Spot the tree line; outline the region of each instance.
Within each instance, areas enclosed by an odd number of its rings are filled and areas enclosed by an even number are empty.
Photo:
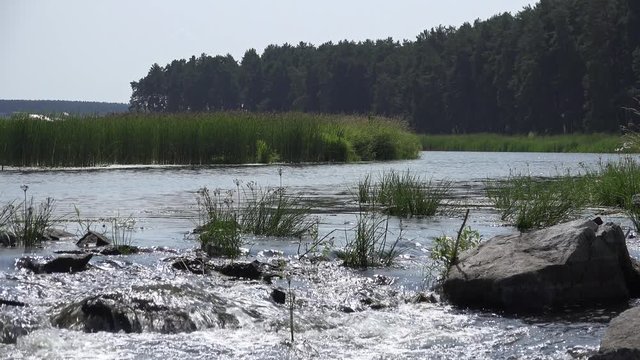
[[[379,40],[330,42],[317,46],[302,42],[297,45],[269,45],[260,56],[254,49],[247,50],[239,63],[231,56],[202,56],[173,61],[165,66],[154,64],[145,77],[132,83],[131,111],[167,112],[236,110],[374,114],[406,119],[420,133],[471,133],[475,132],[518,133],[534,132],[547,134],[614,131],[631,120],[631,114],[625,110],[640,93],[640,0],[542,0],[534,6],[525,8],[517,14],[503,13],[487,20],[464,24],[457,28],[440,26],[420,33],[414,41]]]
[[[52,100],[10,100],[0,99],[0,117],[8,117],[15,113],[32,113],[43,114],[62,113],[66,112],[74,115],[91,114],[104,115],[112,113],[120,113],[129,111],[127,103],[110,103],[102,102],[80,101]]]

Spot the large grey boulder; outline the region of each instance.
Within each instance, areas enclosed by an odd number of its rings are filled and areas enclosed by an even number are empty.
[[[455,305],[496,309],[511,312],[537,312],[577,305],[590,305],[622,302],[640,294],[640,274],[635,263],[630,259],[622,229],[618,225],[610,223],[604,224],[599,218],[595,220],[570,222],[535,231],[495,237],[477,247],[462,254],[458,263],[452,267],[443,284],[444,295]]]
[[[625,311],[611,321],[601,342],[600,350],[598,354],[589,358],[592,360],[597,360],[632,359],[640,359],[640,307],[636,307]]]

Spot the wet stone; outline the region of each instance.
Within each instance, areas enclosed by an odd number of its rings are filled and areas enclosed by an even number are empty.
[[[171,333],[186,333],[210,327],[233,327],[238,325],[238,321],[232,314],[228,314],[221,306],[215,304],[216,300],[209,297],[190,299],[197,303],[196,307],[185,308],[183,298],[186,294],[179,291],[170,295],[172,299],[164,299],[168,303],[160,303],[153,294],[145,294],[131,295],[120,293],[101,294],[88,297],[80,301],[68,304],[52,317],[52,323],[57,327],[88,332],[98,332],[96,331],[135,333],[148,332]]]
[[[108,256],[127,255],[136,254],[140,252],[140,250],[138,247],[129,245],[122,245],[116,246],[110,245],[112,246],[107,246],[99,250],[98,253],[102,255]]]
[[[81,238],[80,238],[76,244],[79,247],[95,247],[106,246],[111,245],[111,241],[105,236],[99,233],[93,231],[89,231]]]
[[[286,300],[286,293],[283,291],[279,289],[273,289],[271,293],[271,298],[275,303],[280,304],[285,304]]]
[[[43,238],[44,240],[53,241],[58,241],[65,238],[70,238],[75,237],[75,235],[64,230],[52,228],[49,228],[44,231]]]
[[[15,300],[12,300],[0,299],[0,306],[11,306],[22,307],[27,306],[27,304],[23,302]]]
[[[19,259],[16,264],[16,267],[28,269],[37,274],[46,273],[73,273],[83,271],[87,269],[88,263],[94,254],[86,254],[84,255],[68,255],[58,256],[58,257],[40,262],[40,260],[32,257],[24,257]]]
[[[255,280],[261,279],[263,275],[262,263],[254,261],[250,263],[232,263],[219,266],[215,268],[216,271],[224,275],[232,277],[248,279]]]
[[[183,257],[178,258],[174,258],[170,259],[172,262],[171,267],[177,270],[190,271],[191,273],[203,275],[204,274],[209,274],[211,267],[208,263],[207,259],[199,257],[191,258]]]

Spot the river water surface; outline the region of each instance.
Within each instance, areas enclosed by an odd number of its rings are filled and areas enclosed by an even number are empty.
[[[296,340],[293,346],[287,345],[289,310],[273,302],[269,295],[273,287],[285,287],[282,279],[271,285],[258,282],[231,281],[223,277],[194,275],[172,270],[164,259],[192,252],[199,244],[189,233],[198,223],[196,192],[203,187],[235,190],[235,181],[254,181],[264,188],[282,186],[308,200],[318,220],[321,236],[337,229],[336,235],[352,228],[356,218],[353,194],[359,180],[369,173],[375,178],[385,170],[410,171],[433,181],[451,181],[455,189],[450,208],[471,207],[468,224],[486,239],[496,235],[514,232],[487,203],[483,189],[486,181],[524,173],[541,176],[580,172],[599,163],[618,159],[617,155],[582,154],[423,152],[418,160],[348,164],[283,165],[280,178],[277,165],[190,167],[112,167],[89,169],[6,169],[0,173],[0,204],[23,200],[22,183],[30,186],[27,195],[36,200],[54,197],[60,226],[73,233],[79,232],[74,207],[80,210],[80,217],[99,226],[102,219],[116,216],[134,218],[133,244],[155,251],[131,256],[94,257],[91,270],[76,274],[33,275],[15,268],[15,258],[26,255],[46,256],[55,250],[74,249],[74,240],[64,240],[25,255],[22,250],[0,250],[0,298],[26,302],[29,307],[0,307],[0,323],[17,325],[29,332],[12,344],[0,345],[0,358],[19,359],[227,359],[338,358],[363,359],[546,359],[578,359],[597,349],[605,327],[615,311],[596,310],[563,316],[528,318],[507,317],[492,313],[455,309],[446,304],[415,303],[411,301],[417,292],[424,290],[429,267],[429,251],[436,236],[455,234],[463,219],[455,211],[425,219],[391,219],[390,228],[402,228],[401,257],[392,269],[348,270],[335,261],[308,264],[292,260],[288,265],[297,299],[294,311]],[[53,327],[50,320],[65,304],[102,292],[144,294],[155,301],[190,309],[194,318],[204,318],[193,333],[162,333],[148,330],[138,334],[89,333]],[[300,248],[298,239],[247,238],[246,257],[267,262],[282,258],[293,259]],[[206,319],[211,302],[235,319],[232,326],[221,324],[213,326]],[[629,228],[630,223],[620,215],[603,215],[606,221],[616,221]],[[640,246],[634,238],[627,242],[633,257],[640,256]],[[335,235],[335,247],[344,246],[344,236]],[[584,216],[595,216],[598,210],[590,209]],[[366,306],[373,299],[382,306]]]

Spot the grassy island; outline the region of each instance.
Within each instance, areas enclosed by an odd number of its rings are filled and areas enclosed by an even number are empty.
[[[54,121],[45,121],[18,115],[0,122],[0,164],[6,166],[79,167],[119,164],[229,164],[287,162],[348,162],[353,161],[406,159],[417,158],[420,148],[420,138],[411,132],[403,122],[384,118],[294,113],[280,113],[217,112],[219,113],[146,114],[136,113],[112,115],[104,117],[68,117]]]

